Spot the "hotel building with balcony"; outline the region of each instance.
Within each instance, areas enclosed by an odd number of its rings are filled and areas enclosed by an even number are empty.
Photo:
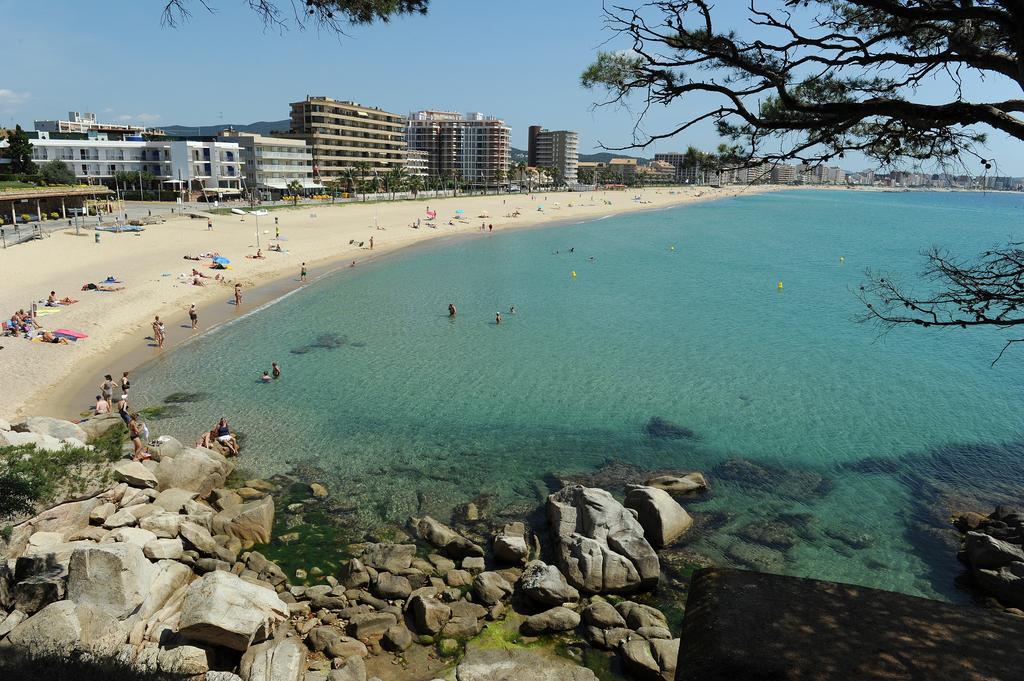
[[[304,190],[321,190],[324,186],[313,177],[313,159],[312,152],[303,140],[264,136],[258,134],[227,129],[217,136],[218,141],[237,144],[240,150],[243,167],[244,190],[247,195],[256,195],[266,199],[276,199],[288,192],[288,185],[294,181],[299,182]]]
[[[63,161],[82,184],[102,184],[114,187],[116,174],[124,172],[133,175],[148,173],[169,189],[180,189],[212,195],[236,195],[242,193],[242,163],[238,143],[197,140],[110,140],[92,136],[79,139],[52,139],[48,132],[30,132],[34,161],[39,164],[54,160]]]
[[[470,186],[491,187],[508,184],[507,172],[509,168],[511,148],[510,140],[511,130],[502,120],[479,113],[460,114],[455,112],[427,110],[409,114],[406,138],[409,149],[426,152],[431,174],[440,177],[457,177]]]
[[[367,164],[367,174],[384,174],[394,169],[404,167],[406,162],[405,118],[401,115],[347,101],[335,100],[331,98],[308,96],[305,100],[291,104],[291,130],[281,137],[304,140],[312,153],[314,179],[321,181],[342,177],[346,168]]]

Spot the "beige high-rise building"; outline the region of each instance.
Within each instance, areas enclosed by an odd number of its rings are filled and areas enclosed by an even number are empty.
[[[315,178],[326,180],[342,176],[346,168],[357,167],[362,163],[368,164],[367,175],[375,173],[382,175],[396,168],[403,168],[406,162],[405,117],[400,115],[348,101],[335,100],[331,98],[308,96],[305,101],[291,103],[291,132],[283,136],[305,140],[312,153]]]
[[[575,185],[577,181],[578,163],[578,133],[571,131],[563,130],[553,131],[544,129],[539,126],[530,126],[528,133],[528,165],[533,167],[554,168],[558,176],[553,179],[559,184]]]
[[[472,186],[493,187],[508,184],[507,174],[510,160],[510,129],[502,120],[479,113],[462,114],[442,111],[419,111],[409,115],[407,127],[408,149],[424,151],[428,154],[430,174],[446,178],[457,176],[463,182]]]

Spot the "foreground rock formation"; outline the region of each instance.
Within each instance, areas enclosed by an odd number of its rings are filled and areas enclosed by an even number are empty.
[[[682,630],[678,664],[680,681],[732,681],[736,679],[782,679],[879,681],[897,679],[942,679],[946,681],[1007,681],[1020,678],[1024,657],[1018,644],[1024,634],[1024,619],[971,606],[960,607],[936,601],[844,584],[726,569],[706,569],[694,574]]]
[[[1004,607],[1014,609],[1016,613],[1024,616],[1024,510],[1001,506],[986,517],[976,513],[967,513],[958,517],[955,522],[956,527],[964,533],[963,547],[958,557],[968,567],[974,586],[984,594],[994,598]]]
[[[602,489],[570,485],[548,498],[547,509],[557,564],[544,563],[535,529],[522,522],[507,523],[479,544],[432,517],[409,519],[413,540],[350,545],[355,555],[333,575],[315,574],[314,584],[292,584],[282,569],[254,548],[270,540],[275,514],[272,483],[252,479],[236,490],[224,486],[235,464],[216,451],[186,447],[172,438],[159,438],[152,462],[118,461],[110,470],[117,483],[95,496],[58,505],[14,527],[0,563],[0,648],[64,656],[115,657],[138,668],[192,679],[260,681],[367,681],[377,655],[401,662],[421,649],[440,671],[465,652],[465,658],[445,672],[452,679],[595,679],[592,671],[538,649],[495,650],[466,643],[491,626],[518,640],[542,637],[617,654],[623,669],[637,679],[673,679],[678,646],[661,611],[632,600],[606,600],[600,593],[637,592],[658,585],[660,564],[652,545],[670,543],[689,527],[687,513],[661,489],[639,485],[631,490],[627,508]],[[75,431],[48,421],[48,432],[73,438]],[[81,430],[101,431],[96,423],[83,422]]]

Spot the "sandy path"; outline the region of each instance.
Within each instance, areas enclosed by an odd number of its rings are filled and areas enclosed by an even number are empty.
[[[92,231],[54,233],[52,237],[0,251],[0,317],[6,319],[15,310],[45,299],[50,290],[81,301],[38,320],[47,329],[65,328],[88,334],[88,339],[69,345],[33,343],[20,338],[0,338],[0,371],[4,387],[0,392],[0,417],[15,418],[60,402],[60,391],[88,379],[82,372],[94,373],[97,386],[106,370],[117,376],[141,362],[137,351],[131,365],[100,369],[104,357],[124,357],[133,349],[146,349],[154,315],[180,317],[191,302],[199,306],[201,322],[233,312],[231,284],[241,282],[246,290],[277,280],[275,287],[295,286],[301,262],[308,262],[311,278],[328,268],[353,259],[359,261],[431,238],[479,231],[481,222],[493,224],[495,230],[536,226],[726,197],[772,189],[768,187],[704,188],[664,188],[590,193],[469,197],[374,204],[326,205],[274,212],[258,220],[265,260],[246,259],[257,250],[254,216],[218,215],[210,232],[204,220],[177,216],[138,235],[102,233],[99,245],[94,242]],[[207,263],[183,260],[182,255],[216,251],[232,260],[232,270],[224,271],[231,283],[220,284],[204,278],[208,286],[196,287],[178,277],[194,267],[212,276]],[[79,290],[85,282],[99,282],[111,274],[126,282],[126,290],[109,293]],[[438,212],[437,229],[408,227],[417,218],[424,220],[427,206]],[[168,324],[166,350],[192,333],[176,324]],[[274,232],[274,216],[278,216],[285,254],[267,251]],[[466,221],[447,224],[457,208],[465,211]],[[504,217],[518,206],[523,212],[519,218]],[[160,351],[154,348],[141,354],[141,360]],[[245,312],[252,296],[247,296],[240,311]],[[367,243],[374,238],[372,255]],[[639,194],[643,203],[631,199]]]

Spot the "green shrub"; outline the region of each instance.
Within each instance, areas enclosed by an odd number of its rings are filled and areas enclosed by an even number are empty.
[[[51,212],[49,216],[51,220],[57,220],[61,218],[61,217],[60,213],[56,212]]]
[[[119,424],[91,443],[92,449],[80,447],[66,447],[56,452],[39,451],[34,445],[25,445],[0,447],[0,520],[10,519],[16,516],[31,513],[38,503],[55,501],[58,494],[65,494],[80,491],[92,483],[98,482],[96,470],[98,466],[121,458],[127,431],[123,424]]]

